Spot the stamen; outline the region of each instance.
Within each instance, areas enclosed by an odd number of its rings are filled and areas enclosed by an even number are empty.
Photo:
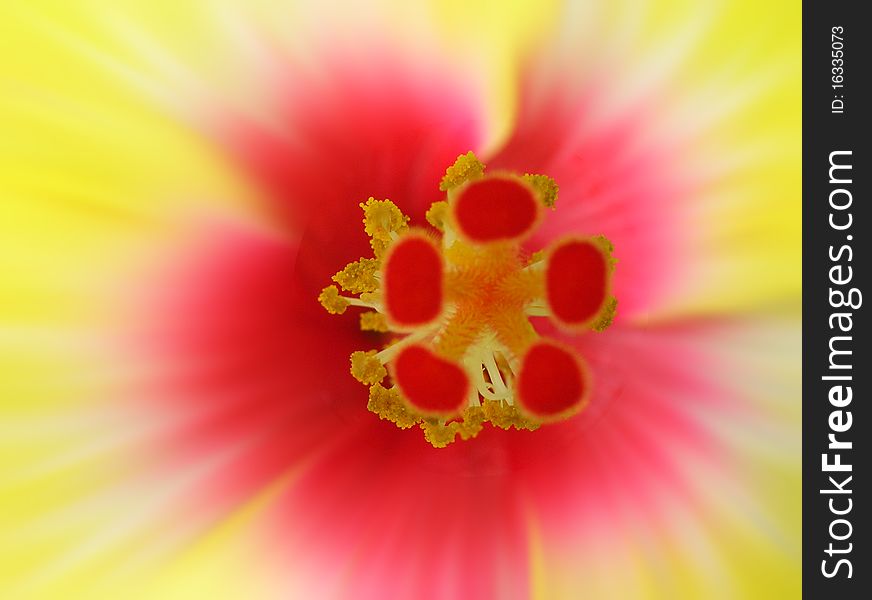
[[[318,298],[318,300],[327,311],[331,314],[344,314],[350,303],[349,299],[340,296],[338,288],[332,285],[324,288]]]
[[[362,331],[370,331],[382,333],[386,333],[390,330],[384,315],[378,312],[365,312],[360,314],[360,327]]]
[[[409,346],[425,340],[433,335],[433,329],[423,328],[409,334],[402,338],[391,342],[381,351],[376,356],[382,364],[389,364],[399,352]]]
[[[341,271],[334,275],[332,279],[342,287],[346,291],[357,294],[376,291],[379,285],[378,278],[379,261],[376,259],[370,259],[362,258],[359,260],[349,264]]]
[[[483,410],[486,420],[496,427],[507,430],[513,427],[519,430],[523,430],[535,431],[541,426],[541,422],[525,415],[515,406],[496,402],[488,402],[483,406]]]
[[[445,224],[449,214],[449,204],[445,201],[440,201],[438,202],[434,202],[425,214],[426,220],[436,229],[443,232],[445,231]]]
[[[618,302],[616,298],[612,297],[609,297],[606,302],[595,321],[592,323],[592,329],[598,332],[602,332],[610,326],[614,319],[616,312]]]
[[[462,420],[454,421],[444,424],[432,420],[424,421],[421,425],[426,440],[437,448],[443,448],[453,442],[458,433],[464,441],[476,436],[482,429],[486,418],[483,410],[477,406],[471,406],[464,411]]]
[[[372,294],[361,294],[360,298],[341,296],[337,287],[332,285],[324,288],[318,298],[323,307],[331,314],[343,314],[349,306],[355,306],[379,309],[380,305]]]
[[[533,189],[519,178],[511,176],[498,176],[474,181],[462,188],[452,203],[454,222],[462,235],[474,243],[486,243],[502,241],[516,241],[523,238],[532,231],[539,218],[539,205]]]
[[[351,354],[351,373],[359,382],[369,385],[380,383],[387,376],[387,372],[384,366],[377,356],[377,350],[371,350],[366,352],[358,351]]]
[[[396,424],[400,429],[406,429],[420,422],[422,417],[410,409],[402,399],[398,391],[393,388],[388,389],[378,384],[370,386],[369,399],[367,409],[378,415],[381,419],[388,420]]]
[[[557,200],[559,188],[556,182],[552,178],[545,175],[533,174],[526,174],[521,178],[530,185],[536,192],[542,204],[549,208],[554,209]]]
[[[402,350],[393,361],[393,377],[402,393],[414,409],[422,414],[446,417],[458,414],[466,404],[469,385],[469,380],[463,369],[457,364],[439,357],[422,345],[413,345]]]
[[[440,183],[439,189],[442,191],[448,191],[482,175],[485,167],[478,159],[472,151],[458,157],[454,164],[447,169],[445,175]]]
[[[502,374],[496,364],[494,353],[487,353],[484,357],[484,366],[488,374],[495,395],[511,404],[514,403],[510,389],[506,385],[503,380]]]
[[[487,400],[505,402],[512,405],[514,401],[511,384],[514,374],[508,362],[503,360],[498,366],[497,355],[502,356],[505,349],[492,334],[482,338],[469,348],[461,361],[479,395]]]
[[[439,316],[443,308],[443,267],[441,255],[437,247],[423,234],[407,234],[395,242],[386,258],[382,276],[383,280],[385,307],[389,321],[401,327],[415,327],[432,322]]]
[[[404,215],[394,203],[388,200],[377,200],[371,197],[359,206],[364,210],[364,224],[366,233],[371,237],[370,243],[377,258],[381,258],[397,234],[405,232],[408,228],[409,217]]]
[[[526,413],[539,420],[550,421],[564,418],[579,410],[585,398],[589,384],[583,365],[573,352],[551,341],[541,340],[529,348],[523,359],[518,379],[518,402]]]

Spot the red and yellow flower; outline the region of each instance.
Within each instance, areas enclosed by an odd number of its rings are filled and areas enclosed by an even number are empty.
[[[787,597],[798,591],[800,503],[798,378],[799,234],[799,9],[774,3],[693,4],[432,2],[229,4],[210,2],[53,3],[38,1],[3,9],[0,104],[0,277],[2,440],[0,586],[14,597],[545,598]]]

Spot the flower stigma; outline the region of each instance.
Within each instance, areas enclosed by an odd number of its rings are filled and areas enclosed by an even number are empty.
[[[603,236],[567,236],[532,254],[523,244],[540,224],[546,210],[556,210],[558,187],[553,179],[541,174],[488,173],[473,152],[466,153],[447,169],[438,189],[447,193],[445,200],[434,202],[425,215],[430,228],[409,226],[409,220],[392,201],[370,198],[361,205],[373,255],[350,263],[332,277],[336,285],[327,286],[317,299],[330,314],[343,314],[350,306],[365,309],[360,315],[360,329],[383,337],[382,348],[356,351],[350,356],[352,376],[370,389],[367,409],[404,430],[418,425],[427,441],[437,448],[476,437],[488,422],[492,427],[534,431],[543,424],[562,421],[578,413],[585,405],[593,383],[583,359],[569,346],[540,336],[531,320],[547,317],[565,332],[604,331],[613,321],[617,304],[609,286],[615,263],[612,244]]]

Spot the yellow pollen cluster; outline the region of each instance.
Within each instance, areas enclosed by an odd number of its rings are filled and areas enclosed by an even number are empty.
[[[425,217],[429,224],[439,231],[444,231],[445,224],[448,217],[449,207],[448,202],[443,201],[433,203],[426,213]]]
[[[318,300],[327,311],[331,314],[343,314],[349,305],[350,303],[347,298],[340,296],[338,288],[335,286],[329,286],[320,293]]]
[[[425,439],[435,447],[441,448],[453,443],[458,435],[464,440],[472,439],[482,430],[485,422],[490,422],[496,427],[508,430],[512,427],[534,431],[539,428],[540,424],[523,416],[515,407],[495,402],[488,402],[483,406],[471,406],[466,409],[459,420],[441,423],[434,419],[425,418],[412,411],[402,399],[396,388],[386,388],[379,384],[375,384],[370,387],[369,399],[367,408],[381,418],[392,422],[402,429],[407,429],[417,425],[423,430]]]
[[[543,204],[549,208],[554,209],[558,194],[558,186],[552,178],[544,175],[534,174],[525,174],[522,179],[532,186],[539,196]]]
[[[366,312],[360,314],[360,327],[362,331],[371,331],[381,333],[386,333],[390,330],[384,315],[374,311]]]
[[[354,351],[351,356],[351,372],[354,377],[363,384],[372,385],[380,382],[387,376],[387,372],[384,366],[376,356],[376,350],[366,351]]]
[[[377,200],[371,197],[366,202],[359,204],[364,212],[364,220],[365,232],[371,237],[370,242],[376,258],[380,258],[394,239],[401,233],[408,230],[409,217],[404,215],[395,204],[387,200]]]
[[[483,174],[485,167],[474,154],[471,150],[467,154],[459,156],[453,165],[448,168],[445,175],[441,180],[439,188],[442,191],[448,191],[453,189],[468,181],[479,177]]]
[[[606,300],[605,305],[599,317],[594,322],[592,326],[593,330],[600,332],[605,331],[610,326],[614,319],[617,307],[617,298],[611,297]]]
[[[374,254],[352,262],[332,277],[347,295],[342,295],[335,284],[324,288],[318,299],[330,314],[343,314],[350,305],[368,309],[360,314],[360,329],[382,335],[382,350],[355,351],[351,356],[351,374],[370,389],[367,409],[404,430],[418,424],[426,440],[436,448],[444,447],[458,439],[468,440],[479,434],[487,423],[502,429],[535,430],[542,424],[522,411],[515,403],[515,381],[523,351],[539,338],[529,319],[545,315],[543,263],[546,253],[523,254],[516,243],[504,242],[481,245],[470,244],[459,237],[452,222],[451,196],[471,181],[484,177],[485,167],[472,152],[462,155],[447,170],[439,189],[449,192],[447,200],[434,202],[426,214],[426,221],[441,235],[429,234],[440,248],[444,263],[444,310],[438,321],[410,330],[394,330],[386,316],[382,294],[382,264],[390,245],[409,230],[408,219],[392,201],[370,198],[360,205],[364,213],[364,227]],[[470,380],[470,395],[464,410],[446,419],[419,414],[391,381],[388,365],[405,348],[419,343],[461,366]],[[529,174],[522,176],[544,206],[553,208],[557,198],[557,184],[549,176]],[[604,330],[614,318],[616,301],[609,297],[594,324],[594,330]],[[596,242],[606,252],[612,247],[604,237]]]
[[[396,388],[386,388],[379,384],[374,384],[370,388],[367,408],[381,418],[392,422],[402,429],[409,428],[421,422],[421,417],[412,411],[401,398]]]
[[[366,292],[372,292],[378,289],[379,285],[377,277],[379,265],[379,260],[373,259],[361,258],[359,261],[351,263],[332,277],[333,281],[339,284],[343,289],[352,293],[358,294]]]

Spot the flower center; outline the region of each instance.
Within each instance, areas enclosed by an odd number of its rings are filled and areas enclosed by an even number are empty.
[[[611,245],[603,236],[563,238],[545,250],[530,254],[520,245],[538,225],[545,210],[554,208],[558,185],[545,175],[485,174],[484,166],[471,152],[459,157],[447,170],[439,188],[448,193],[445,201],[435,202],[425,216],[433,229],[409,228],[409,219],[391,201],[370,199],[361,205],[374,256],[350,263],[332,278],[348,295],[332,284],[322,291],[318,301],[332,314],[343,314],[350,305],[370,310],[360,313],[360,329],[388,335],[385,347],[351,354],[351,375],[370,388],[368,409],[404,429],[418,424],[430,444],[441,448],[456,440],[474,438],[488,422],[495,427],[535,430],[543,423],[564,420],[582,409],[592,385],[583,360],[567,345],[541,338],[530,322],[536,318],[551,318],[560,328],[576,333],[587,330],[603,331],[612,321],[617,302],[610,294],[610,280],[614,265]]]

